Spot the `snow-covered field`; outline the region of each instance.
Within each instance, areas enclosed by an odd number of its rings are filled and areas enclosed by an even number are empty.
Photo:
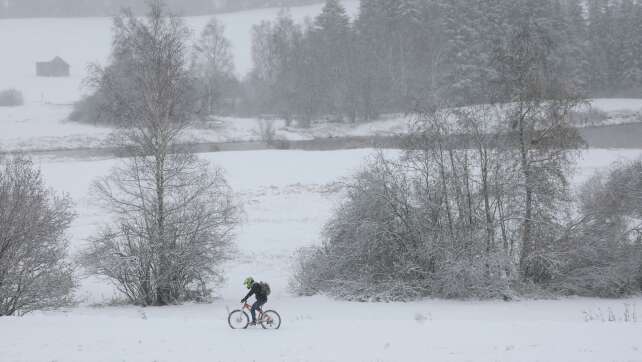
[[[324,297],[296,298],[286,292],[293,251],[298,247],[320,243],[320,229],[340,199],[341,189],[339,182],[359,169],[373,150],[326,152],[276,151],[216,153],[203,155],[211,162],[224,168],[229,181],[245,208],[244,223],[238,230],[236,259],[225,267],[227,279],[218,292],[219,298],[212,304],[154,308],[122,307],[91,307],[95,303],[107,301],[113,296],[109,283],[91,278],[82,280],[78,295],[82,306],[63,311],[33,313],[22,318],[0,318],[0,361],[411,361],[642,361],[642,319],[639,323],[585,321],[585,312],[607,318],[609,309],[619,318],[623,318],[626,303],[642,308],[642,298],[623,300],[604,300],[577,298],[553,301],[483,302],[425,301],[421,302],[369,304],[335,301]],[[89,190],[92,180],[107,173],[117,160],[84,160],[36,159],[50,186],[69,193],[76,200],[78,216],[70,231],[73,251],[77,251],[105,217],[96,207]],[[273,291],[269,305],[281,312],[284,321],[280,331],[247,330],[235,332],[226,325],[227,310],[236,307],[244,292],[240,282],[249,274],[271,283]],[[642,157],[642,150],[590,150],[584,152],[574,183],[582,182],[596,170],[617,162]]]

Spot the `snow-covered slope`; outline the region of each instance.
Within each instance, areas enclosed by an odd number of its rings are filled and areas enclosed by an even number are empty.
[[[107,281],[83,278],[78,296],[86,306],[63,311],[34,313],[23,318],[0,318],[0,360],[7,361],[420,361],[642,361],[642,323],[608,322],[609,309],[620,319],[624,318],[625,303],[642,309],[642,299],[604,300],[577,298],[554,301],[488,302],[425,301],[421,302],[368,304],[336,301],[324,297],[298,298],[287,294],[287,282],[291,271],[292,253],[298,247],[320,243],[320,229],[340,199],[341,187],[337,182],[356,171],[373,150],[325,152],[282,151],[232,152],[203,155],[209,160],[224,168],[230,183],[245,206],[244,224],[238,229],[236,258],[226,266],[227,280],[219,291],[219,299],[212,304],[154,308],[122,307],[88,307],[91,303],[109,301],[113,291]],[[89,187],[92,180],[107,173],[116,160],[71,161],[42,159],[37,161],[42,168],[48,184],[59,190],[69,192],[76,202],[79,216],[71,228],[72,248],[75,252],[106,217],[92,199]],[[281,312],[284,322],[280,331],[247,330],[235,331],[228,328],[226,318],[228,310],[236,307],[244,292],[241,282],[248,274],[270,282],[273,292],[268,306]],[[612,161],[633,159],[642,156],[642,150],[591,150],[583,153],[575,183],[583,181],[596,169],[608,166]]]

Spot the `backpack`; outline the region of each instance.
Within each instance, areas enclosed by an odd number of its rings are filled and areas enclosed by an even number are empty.
[[[259,284],[263,293],[266,297],[270,295],[271,291],[269,284],[265,282],[260,282]]]

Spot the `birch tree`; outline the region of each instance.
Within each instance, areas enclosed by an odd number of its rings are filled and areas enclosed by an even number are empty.
[[[197,83],[200,87],[198,96],[199,100],[199,113],[209,115],[222,112],[225,107],[230,108],[229,104],[224,104],[232,99],[236,80],[234,73],[234,66],[231,45],[224,33],[225,27],[213,17],[205,27],[193,48],[193,53],[191,67],[192,74],[196,77]]]
[[[505,50],[501,50],[496,58],[498,73],[502,75],[496,87],[498,99],[509,102],[505,109],[504,125],[509,135],[509,145],[515,152],[515,160],[521,175],[519,186],[522,193],[521,233],[519,258],[520,269],[524,277],[543,280],[550,276],[546,270],[551,261],[542,252],[546,247],[546,239],[550,239],[548,232],[563,214],[564,202],[569,200],[568,183],[567,178],[578,149],[584,144],[575,128],[571,126],[569,117],[571,110],[583,101],[580,97],[573,93],[574,87],[557,76],[556,67],[560,66],[553,55],[557,45],[551,37],[551,29],[547,29],[546,25],[532,19],[523,24],[510,40]]]
[[[121,292],[133,303],[144,305],[164,305],[190,299],[207,297],[211,283],[218,280],[222,261],[226,258],[236,220],[236,206],[232,200],[231,191],[219,169],[211,171],[209,165],[181,146],[181,138],[194,116],[189,95],[190,83],[186,61],[187,52],[185,42],[188,32],[180,19],[165,13],[161,2],[151,2],[149,16],[140,20],[127,11],[115,19],[115,54],[126,54],[121,64],[126,70],[121,77],[112,77],[110,72],[98,73],[99,87],[108,97],[119,100],[107,110],[123,121],[119,138],[126,150],[126,159],[107,177],[96,182],[95,191],[105,209],[111,212],[114,222],[105,226],[99,234],[91,240],[91,246],[83,253],[82,262],[92,272],[110,278]],[[126,98],[136,99],[127,103]]]

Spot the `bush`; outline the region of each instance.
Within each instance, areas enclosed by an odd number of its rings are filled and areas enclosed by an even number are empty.
[[[429,296],[451,298],[494,298],[503,296],[508,287],[506,278],[501,271],[505,269],[507,262],[501,253],[488,253],[474,245],[467,249],[456,249],[443,240],[439,231],[442,220],[431,219],[421,201],[423,192],[413,187],[417,179],[385,160],[379,158],[365,171],[359,174],[350,185],[347,199],[325,227],[323,246],[298,250],[294,274],[290,284],[293,292],[299,295],[310,295],[322,293],[341,299],[363,301],[407,301]],[[438,193],[439,189],[430,189],[430,193]]]
[[[99,92],[96,93],[85,97],[74,104],[74,108],[68,119],[74,122],[95,124],[110,124],[109,120],[105,119],[101,115],[101,108],[105,100],[101,96]]]
[[[606,297],[621,297],[640,292],[642,285],[642,176],[642,160],[629,163],[617,165],[607,173],[598,174],[584,184],[579,195],[579,210],[582,220],[573,231],[558,247],[564,261],[558,273],[551,283],[553,289],[565,294]]]
[[[31,161],[21,158],[16,158],[0,162],[0,316],[5,315],[22,314],[38,309],[58,307],[69,304],[74,283],[71,266],[66,262],[67,252],[67,243],[65,232],[73,217],[70,199],[66,196],[60,197],[46,189],[39,170],[35,169]]]
[[[19,106],[23,105],[24,101],[23,96],[21,92],[15,89],[8,89],[0,91],[0,106],[6,107]]]

